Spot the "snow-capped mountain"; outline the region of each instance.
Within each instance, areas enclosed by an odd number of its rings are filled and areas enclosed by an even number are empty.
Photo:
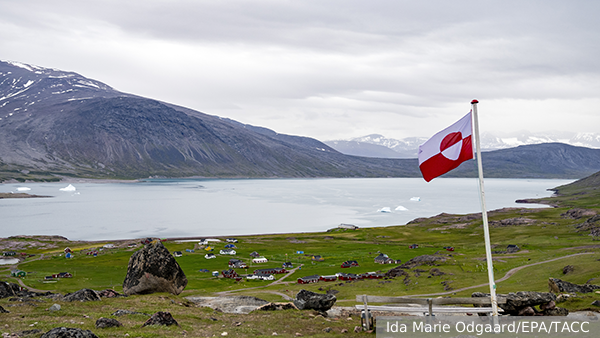
[[[387,138],[379,134],[371,134],[361,137],[354,138],[347,140],[336,140],[323,142],[331,147],[345,154],[357,156],[395,158],[416,158],[419,145],[425,142],[429,138],[425,137],[411,137],[398,140],[398,139]],[[592,133],[551,132],[543,133],[532,133],[525,131],[520,131],[519,133],[507,134],[501,136],[493,133],[482,133],[481,138],[481,147],[482,151],[489,151],[512,148],[524,145],[540,144],[547,143],[562,143],[576,146],[599,149],[600,147],[600,134]]]

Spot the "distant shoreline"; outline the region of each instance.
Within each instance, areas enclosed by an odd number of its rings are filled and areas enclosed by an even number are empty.
[[[32,198],[50,198],[53,196],[36,195],[32,195],[25,193],[0,193],[0,199],[7,199]]]

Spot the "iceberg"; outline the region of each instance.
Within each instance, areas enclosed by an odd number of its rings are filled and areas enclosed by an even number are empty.
[[[390,207],[384,207],[380,209],[379,208],[378,212],[387,213],[391,213],[391,211]]]
[[[414,197],[410,198],[410,201],[420,201],[421,200],[420,197]]]
[[[396,207],[395,210],[398,211],[408,211],[408,209],[403,206],[399,205],[401,206]]]
[[[69,192],[76,191],[76,188],[72,185],[70,184],[66,187],[58,189],[61,191],[67,191]]]
[[[18,186],[17,191],[29,191],[32,189],[28,187],[19,187]]]

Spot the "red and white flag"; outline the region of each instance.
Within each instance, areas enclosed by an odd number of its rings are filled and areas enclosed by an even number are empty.
[[[473,154],[472,139],[472,124],[471,111],[468,114],[452,125],[436,134],[423,144],[419,146],[418,156],[420,169],[424,178],[427,182],[456,168],[463,162],[474,158]]]

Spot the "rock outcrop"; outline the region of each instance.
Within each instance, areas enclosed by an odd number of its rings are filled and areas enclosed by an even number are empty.
[[[411,269],[417,266],[426,265],[434,265],[437,263],[441,263],[446,261],[447,257],[442,256],[438,255],[421,255],[423,256],[418,256],[411,259],[398,267],[406,269]]]
[[[103,328],[118,327],[122,327],[123,325],[118,320],[111,318],[106,318],[102,317],[97,320],[95,324],[96,328]]]
[[[82,289],[73,293],[66,294],[63,298],[64,301],[70,301],[68,302],[78,301],[82,302],[89,301],[100,301],[101,299],[97,292],[93,290],[89,289]]]
[[[551,292],[558,293],[590,293],[596,290],[600,290],[600,286],[596,285],[588,284],[581,285],[575,284],[558,279],[554,278],[549,278],[548,284]]]
[[[506,295],[497,295],[499,296],[506,297],[506,304],[498,304],[499,307],[504,310],[503,314],[518,316],[566,316],[569,311],[563,308],[555,307],[556,300],[557,296],[552,293],[525,291],[514,293],[510,293]],[[471,297],[488,297],[491,295],[479,292],[474,292]],[[540,307],[540,311],[538,311],[534,308],[539,305]]]
[[[158,312],[154,314],[141,326],[143,327],[151,325],[161,325],[166,326],[175,325],[179,326],[179,325],[169,312]]]
[[[156,292],[167,292],[177,295],[181,293],[187,285],[188,281],[183,271],[175,259],[160,241],[155,240],[133,254],[130,258],[126,277],[123,283],[123,291],[125,295],[140,294],[148,294]]]
[[[18,284],[0,281],[0,298],[17,297],[29,297],[29,298],[33,297],[46,296],[52,294],[51,292],[45,292],[41,293],[37,292],[32,292],[18,285]]]
[[[111,289],[104,289],[106,290],[99,291],[98,294],[101,298],[113,298],[124,297],[125,295],[120,294],[117,292]]]
[[[84,330],[77,328],[58,327],[52,329],[44,334],[39,338],[97,338],[99,337],[89,330]]]
[[[301,290],[296,296],[296,298],[293,302],[296,307],[301,310],[312,309],[321,312],[325,312],[331,308],[335,303],[337,299],[334,294],[320,294],[316,293],[306,290]]]

